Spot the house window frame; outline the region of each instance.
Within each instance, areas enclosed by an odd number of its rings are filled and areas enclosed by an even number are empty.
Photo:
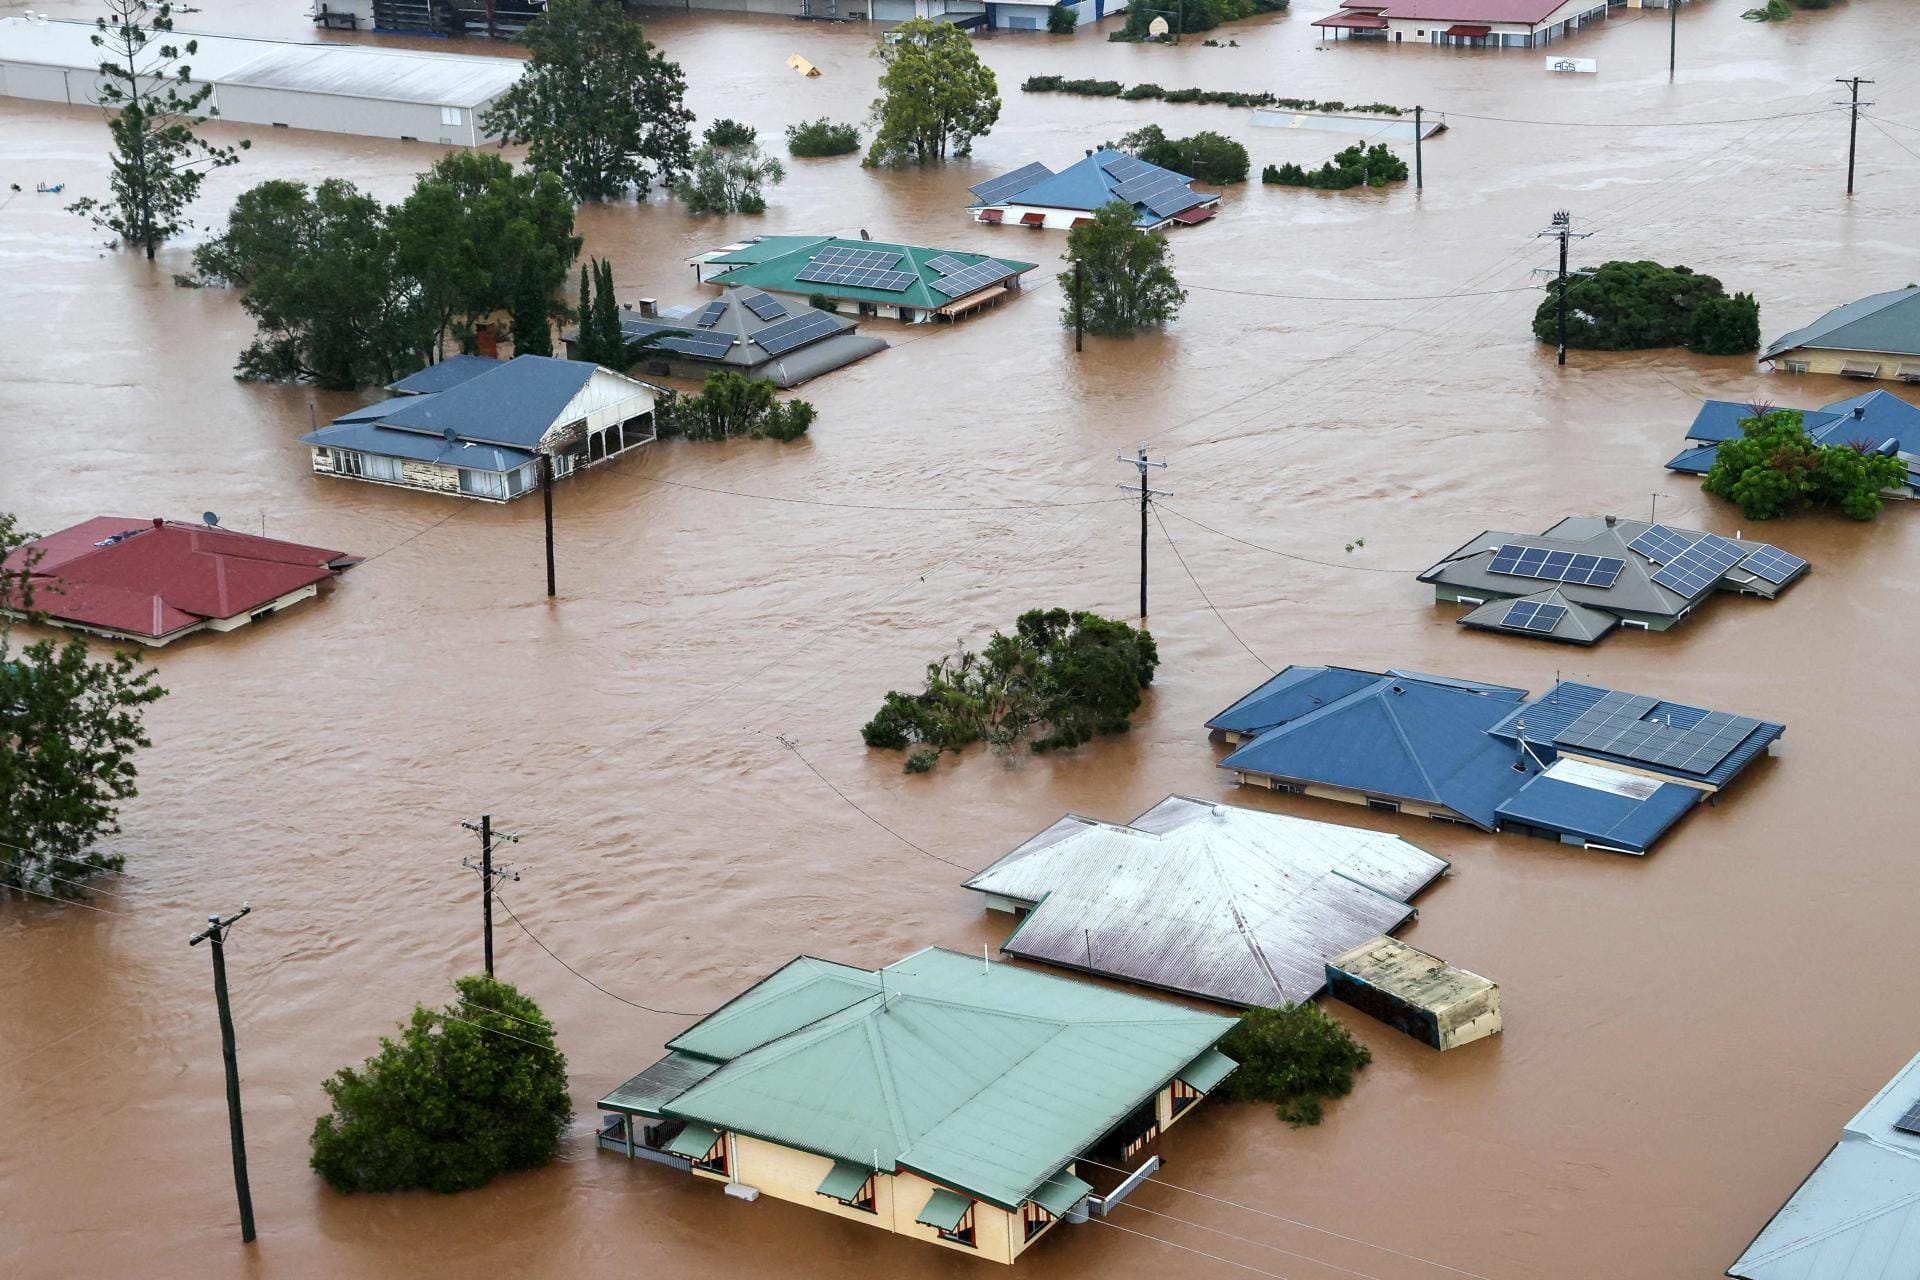
[[[1178,1117],[1205,1096],[1204,1092],[1176,1077],[1170,1085],[1170,1094],[1171,1100],[1170,1111],[1172,1117]]]
[[[1370,796],[1366,798],[1366,808],[1371,811],[1393,813],[1398,813],[1402,811],[1400,802],[1393,800]]]
[[[977,1248],[976,1202],[970,1202],[966,1210],[957,1224],[951,1230],[937,1229],[939,1238],[944,1241],[970,1248]]]
[[[695,1169],[724,1176],[730,1174],[729,1149],[728,1135],[722,1131],[717,1137],[714,1147],[710,1149],[705,1158],[691,1161],[691,1166]]]
[[[442,106],[440,110],[441,114],[441,121],[442,125],[459,127],[465,124],[463,108],[456,106]]]
[[[857,1210],[877,1215],[877,1179],[878,1175],[877,1171],[872,1173],[851,1198],[839,1201],[842,1205]]]
[[[1785,372],[1796,374],[1805,374],[1810,372],[1810,364],[1807,360],[1788,359],[1781,362]]]
[[[1032,1201],[1027,1201],[1022,1206],[1023,1242],[1030,1242],[1058,1220],[1056,1216],[1042,1206]]]

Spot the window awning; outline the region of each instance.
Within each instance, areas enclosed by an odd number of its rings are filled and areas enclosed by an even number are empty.
[[[1904,363],[1897,367],[1896,375],[1900,380],[1912,382],[1920,380],[1920,364],[1910,363]]]
[[[720,1134],[714,1128],[704,1125],[690,1123],[665,1147],[668,1152],[696,1161],[705,1159],[719,1142]]]
[[[1193,1088],[1203,1093],[1210,1092],[1239,1065],[1216,1049],[1208,1049],[1180,1072],[1178,1078]]]
[[[1881,366],[1877,362],[1855,361],[1848,361],[1843,364],[1841,372],[1848,376],[1872,378],[1877,377]]]
[[[843,1202],[853,1200],[873,1172],[865,1166],[837,1159],[832,1168],[817,1189],[818,1194]]]
[[[935,314],[950,317],[960,315],[979,307],[994,299],[1010,292],[1006,285],[995,285],[954,301],[935,310]]]
[[[1056,1217],[1062,1217],[1093,1190],[1090,1184],[1063,1170],[1050,1178],[1034,1191],[1030,1199]]]
[[[980,211],[980,220],[984,222],[995,223],[1001,222],[1003,217],[1003,210],[996,208],[987,208]]]
[[[916,1222],[943,1231],[951,1232],[958,1227],[973,1203],[969,1198],[939,1187],[933,1193],[926,1205],[917,1216]]]
[[[1091,217],[1081,216],[1076,216],[1071,223],[1071,228],[1077,228],[1083,226],[1092,224],[1095,220]]]
[[[1023,214],[1020,219],[1021,225],[1039,227],[1043,225],[1045,220],[1045,214],[1034,211],[1030,211]]]
[[[1173,219],[1178,222],[1189,225],[1196,225],[1212,218],[1217,212],[1217,207],[1213,205],[1199,205],[1179,212],[1173,215]]]
[[[1447,29],[1444,34],[1451,37],[1483,37],[1490,34],[1490,26],[1482,24],[1455,24]]]

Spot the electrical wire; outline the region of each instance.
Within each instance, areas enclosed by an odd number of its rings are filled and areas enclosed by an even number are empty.
[[[1364,572],[1384,573],[1401,576],[1420,573],[1418,569],[1408,570],[1325,561],[1279,550],[1261,545],[1206,524],[1175,508],[1165,507],[1168,512],[1204,530],[1253,549],[1258,550],[1286,559],[1330,568]],[[1155,503],[1156,509],[1163,504]]]
[[[1807,111],[1780,113],[1772,115],[1705,120],[1629,121],[1556,121],[1501,117],[1446,110],[1438,112],[1449,120],[1456,118],[1487,122],[1543,127],[1608,128],[1640,129],[1645,128],[1694,128],[1736,124],[1769,123],[1787,119],[1832,114],[1839,108],[1829,107]]]
[[[840,798],[874,825],[891,835],[898,841],[929,858],[966,872],[970,875],[978,874],[977,870],[932,852],[912,841],[882,821],[857,803],[815,767],[800,751],[797,745],[790,740],[776,736],[776,740],[789,750],[801,763]]]
[[[1238,289],[1182,282],[1183,289],[1242,296],[1313,302],[1396,302],[1438,301],[1474,297],[1487,297],[1508,294],[1538,292],[1541,286],[1527,286],[1488,290],[1422,295],[1309,295]]]
[[[1186,561],[1160,516],[1157,504],[1151,504],[1155,520],[1179,563],[1209,609],[1238,644],[1265,669],[1272,673],[1275,669],[1251,648],[1214,604]]]
[[[1870,116],[1863,116],[1863,118],[1890,142],[1902,151],[1916,159],[1920,159],[1920,154],[1885,129],[1880,121]]]
[[[706,1015],[689,1012],[663,1009],[645,1005],[614,993],[579,971],[559,956],[524,924],[506,901],[496,892],[493,899],[536,945],[571,974],[603,994],[619,1002],[644,1011],[664,1016],[691,1018],[698,1018]]]
[[[63,898],[37,890],[18,885],[0,886],[0,894],[9,890],[36,896],[61,905],[77,907],[116,917],[124,913],[117,911],[111,911],[82,902]]]
[[[1261,1276],[1274,1280],[1291,1280],[1280,1273],[1259,1268],[1147,1233],[1120,1226],[1105,1217],[1094,1217],[1089,1220],[1109,1228],[1134,1236],[1140,1237]]]
[[[744,492],[643,475],[637,478],[648,482],[738,498],[767,502],[832,508],[922,514],[937,514],[1044,510],[1109,504],[1127,500],[1123,498],[1104,498],[1072,503],[1048,503],[928,507],[920,506],[851,503]]]
[[[556,1047],[542,1044],[536,1041],[476,1022],[456,1017],[443,1011],[436,1011],[431,1015],[436,1019],[465,1025],[537,1048],[557,1055],[561,1052]]]
[[[91,893],[96,893],[115,898],[122,898],[127,895],[100,888],[84,881],[55,875],[47,872],[37,872],[35,878],[50,880],[84,889]],[[0,867],[10,871],[33,867],[37,864],[17,863],[0,863]]]
[[[1357,1277],[1361,1280],[1381,1280],[1370,1273],[1355,1270],[1321,1259],[1282,1248],[1278,1246],[1142,1206],[1130,1198],[1121,1202],[1120,1207],[1144,1213],[1212,1233],[1237,1242],[1268,1250],[1338,1272]]]
[[[439,528],[460,514],[458,509],[379,552],[360,560],[357,567],[369,564],[411,543],[421,537]]]

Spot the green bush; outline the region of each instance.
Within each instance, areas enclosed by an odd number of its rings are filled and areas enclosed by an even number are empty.
[[[823,294],[813,293],[808,296],[808,304],[816,309],[832,313],[837,313],[840,305],[838,301]]]
[[[1061,91],[1064,81],[1062,77],[1057,75],[1040,75],[1030,77],[1021,85],[1024,92],[1048,92]]]
[[[1752,293],[1741,293],[1734,296],[1708,299],[1696,311],[1690,328],[1689,349],[1703,355],[1737,355],[1757,351],[1760,341],[1759,307]]]
[[[507,983],[476,974],[454,980],[458,997],[439,1013],[418,1005],[396,1039],[383,1037],[380,1051],[360,1068],[345,1068],[323,1084],[334,1109],[316,1120],[311,1137],[311,1166],[338,1192],[382,1192],[423,1188],[448,1193],[477,1188],[501,1173],[540,1166],[555,1157],[572,1115],[565,1059],[554,1046],[553,1028],[536,1004]]]
[[[740,437],[790,442],[805,435],[817,416],[814,406],[804,400],[778,401],[772,381],[750,377],[733,370],[709,370],[701,393],[691,396],[672,394],[655,402],[656,435],[662,440],[681,437],[704,442]]]
[[[1012,636],[995,631],[981,652],[961,651],[927,665],[925,690],[915,695],[889,690],[876,714],[861,728],[862,738],[872,748],[898,750],[915,747],[902,766],[909,773],[927,772],[941,755],[984,741],[1001,753],[1024,743],[1034,753],[1074,747],[1097,735],[1126,732],[1159,663],[1151,634],[1097,614],[1058,609],[1021,614]]]
[[[851,124],[840,124],[823,117],[810,122],[789,126],[786,132],[787,143],[790,154],[797,157],[821,157],[848,154],[859,150],[861,143],[859,129]]]
[[[1132,101],[1163,98],[1165,91],[1161,86],[1148,82],[1144,82],[1129,87],[1120,95],[1122,99]]]
[[[1046,28],[1050,34],[1067,35],[1074,33],[1078,23],[1079,13],[1077,6],[1070,4],[1054,3],[1048,12]]]
[[[1262,183],[1330,190],[1341,190],[1363,185],[1376,188],[1406,180],[1409,172],[1405,162],[1382,143],[1369,148],[1357,145],[1344,149],[1317,170],[1307,170],[1291,162],[1277,166],[1269,164],[1262,171]]]
[[[1747,519],[1771,519],[1809,507],[1837,508],[1853,520],[1872,520],[1881,509],[1884,491],[1902,488],[1907,482],[1906,464],[1898,458],[1877,453],[1871,440],[1819,446],[1806,433],[1801,412],[1756,406],[1754,416],[1741,422],[1742,436],[1719,444],[1715,462],[1702,484],[1707,493],[1734,501]]]
[[[715,147],[741,147],[751,145],[756,141],[756,130],[750,126],[727,118],[723,118],[715,121],[706,131],[704,137],[706,144]]]
[[[1317,1125],[1322,1117],[1322,1099],[1343,1097],[1351,1092],[1355,1073],[1370,1063],[1372,1054],[1341,1025],[1311,1003],[1249,1009],[1220,1045],[1220,1050],[1240,1065],[1222,1084],[1216,1093],[1229,1100],[1272,1102],[1280,1118],[1295,1126]]]
[[[1712,301],[1728,298],[1719,280],[1682,266],[1668,267],[1649,261],[1613,261],[1585,271],[1567,285],[1568,346],[1596,350],[1628,350],[1686,346],[1698,337],[1713,342],[1715,354],[1733,354],[1728,344],[1745,333],[1745,304],[1714,309],[1704,331],[1698,313]],[[1558,287],[1550,285],[1536,312],[1532,329],[1540,342],[1555,343],[1558,330]],[[1753,313],[1752,340],[1742,350],[1755,350],[1758,345],[1757,307]]]
[[[1216,132],[1204,131],[1188,137],[1171,140],[1159,126],[1149,124],[1123,137],[1117,148],[1152,164],[1190,176],[1196,180],[1216,184],[1227,184],[1244,181],[1249,171],[1250,159],[1243,145]]]

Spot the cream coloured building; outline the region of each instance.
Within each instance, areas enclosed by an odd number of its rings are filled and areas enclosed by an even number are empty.
[[[1786,372],[1831,374],[1858,378],[1920,382],[1920,285],[1875,294],[1835,308],[1812,323],[1778,338],[1761,352],[1761,359]]]

